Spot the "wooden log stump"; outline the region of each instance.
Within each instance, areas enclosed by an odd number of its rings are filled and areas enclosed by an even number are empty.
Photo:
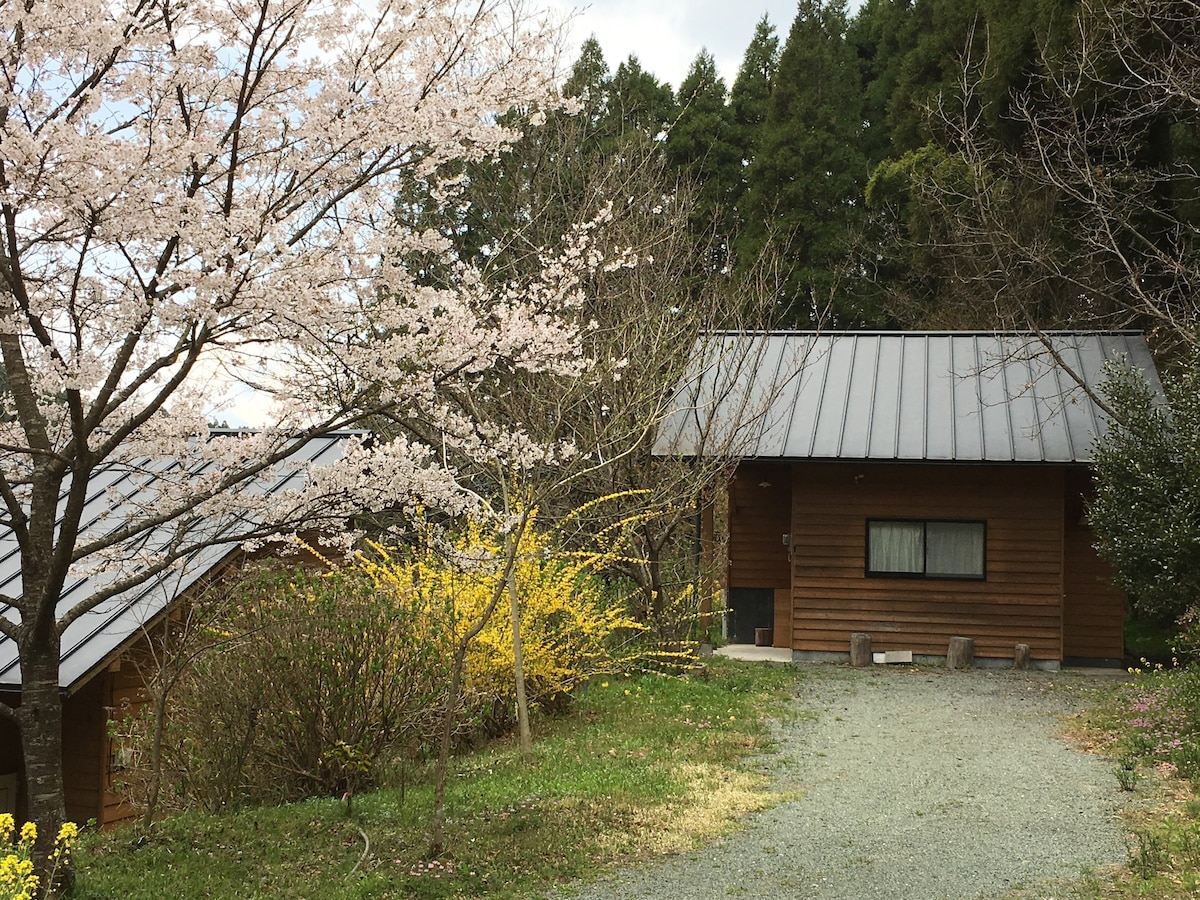
[[[759,647],[769,647],[773,645],[773,628],[755,628],[754,632],[755,638],[755,645]]]
[[[949,643],[946,664],[947,668],[955,669],[972,668],[974,661],[974,640],[966,637],[951,637]]]
[[[864,667],[872,664],[871,638],[868,633],[855,632],[850,634],[850,664],[855,667]]]
[[[1030,645],[1024,643],[1020,643],[1015,646],[1014,661],[1014,669],[1020,670],[1024,670],[1028,669],[1030,660]]]

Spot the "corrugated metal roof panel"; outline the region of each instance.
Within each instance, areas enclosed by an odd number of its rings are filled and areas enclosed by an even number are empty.
[[[761,365],[772,374],[773,383],[783,386],[763,413],[760,421],[754,422],[754,415],[748,416],[753,426],[747,429],[748,434],[745,444],[756,448],[756,453],[763,455],[774,455],[781,453],[788,440],[788,426],[792,419],[791,409],[795,401],[795,375],[800,367],[786,356],[787,345],[782,341],[771,341]]]
[[[828,365],[828,354],[822,352],[810,342],[797,340],[794,344],[792,382],[795,386],[794,392],[790,392],[794,399],[786,411],[789,420],[786,431],[786,440],[782,455],[787,456],[810,453],[815,437],[816,418],[820,407],[821,393]]]
[[[928,379],[925,348],[923,340],[900,341],[900,370],[898,374],[900,385],[900,398],[897,422],[896,458],[924,458],[925,454],[928,414],[927,398],[928,390]]]
[[[981,457],[983,450],[983,417],[980,410],[979,387],[976,378],[967,378],[956,374],[952,381],[952,402],[951,419],[953,442],[952,458],[960,455],[967,458]],[[951,369],[957,374],[977,362],[977,345],[973,336],[953,336],[950,341]]]
[[[236,552],[237,537],[255,527],[253,522],[232,518],[221,521],[203,521],[198,527],[199,540],[220,537],[222,544],[203,547],[180,561],[175,568],[106,600],[74,621],[63,634],[60,661],[60,687],[70,690],[103,666],[178,596]],[[121,523],[124,511],[152,504],[163,486],[159,480],[169,475],[195,478],[216,470],[216,462],[201,463],[185,474],[179,461],[172,459],[130,461],[97,471],[91,480],[80,533],[92,537],[106,535]],[[274,472],[245,486],[249,492],[275,494],[304,487],[306,464],[324,466],[340,459],[349,440],[363,433],[341,432],[311,440],[296,448],[289,460],[276,466]],[[58,603],[58,615],[113,581],[117,574],[93,575],[82,569],[67,581]],[[13,533],[0,528],[0,590],[12,597],[20,592],[19,553]],[[123,545],[129,567],[138,567],[140,554],[153,554],[167,546],[176,534],[171,526],[150,530],[134,545]],[[0,635],[0,690],[20,690],[20,670],[15,641]],[[19,620],[15,609],[5,606],[0,612],[14,622]]]
[[[927,382],[926,405],[927,426],[925,440],[925,458],[933,460],[951,460],[955,458],[955,422],[954,395],[955,383],[958,379],[952,360],[952,340],[925,341],[925,370]]]
[[[964,332],[878,333],[723,335],[696,345],[689,391],[677,392],[675,412],[660,430],[653,452],[660,455],[714,455],[785,458],[1024,462],[1081,462],[1091,460],[1091,443],[1105,428],[1105,415],[1090,395],[1103,382],[1105,361],[1122,355],[1160,388],[1144,337],[1134,332],[1057,332],[1044,335]],[[723,437],[738,430],[737,417],[754,422],[755,441],[731,442]],[[714,361],[713,346],[738,361],[736,382]],[[701,411],[689,399],[698,395],[709,400]]]
[[[846,414],[851,372],[853,367],[856,347],[853,339],[828,345],[828,352],[822,354],[823,362],[823,378],[815,424],[810,456],[838,456],[846,424]]]
[[[872,395],[867,401],[871,408],[866,457],[871,458],[885,458],[893,456],[897,453],[900,431],[902,347],[901,342],[887,341],[880,336],[876,354],[877,361]]]
[[[856,344],[855,353],[850,372],[849,386],[843,419],[843,426],[837,455],[842,458],[863,458],[867,457],[877,386],[880,341],[877,336],[865,335]]]

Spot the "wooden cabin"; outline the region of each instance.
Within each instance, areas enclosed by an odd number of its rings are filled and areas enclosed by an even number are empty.
[[[135,662],[140,648],[134,647],[63,698],[64,785],[67,820],[83,824],[93,820],[103,828],[137,815],[137,809],[127,801],[122,791],[122,778],[125,768],[118,742],[109,731],[113,722],[128,714],[136,715],[149,699],[142,670]],[[9,788],[0,795],[0,811],[10,812],[21,822],[26,816],[25,794],[21,782],[22,758],[20,736],[15,726],[7,720],[0,720],[0,771]],[[0,693],[0,701],[12,706],[20,704],[20,692]]]
[[[96,606],[76,619],[63,633],[59,676],[63,707],[63,760],[67,819],[81,824],[93,820],[105,828],[137,814],[120,789],[128,761],[121,758],[121,746],[111,735],[112,723],[137,712],[149,700],[145,677],[154,664],[150,648],[154,633],[187,602],[194,601],[202,591],[217,584],[245,558],[240,541],[256,523],[236,517],[224,522],[206,522],[192,552],[178,560],[177,565]],[[90,492],[96,503],[84,527],[98,534],[121,524],[120,505],[153,497],[157,485],[145,475],[157,466],[130,466],[130,475],[106,470],[93,476],[102,487]],[[348,441],[363,436],[358,432],[338,432],[298,445],[290,458],[301,466],[284,467],[252,484],[253,490],[279,494],[305,486],[305,466],[328,465],[341,458]],[[26,810],[21,742],[16,725],[0,718],[0,809],[22,819]],[[0,636],[0,701],[15,709],[21,702],[20,667],[14,640]],[[19,596],[21,582],[20,557],[16,539],[9,530],[0,528],[0,596]],[[58,610],[69,609],[97,588],[90,574],[68,580]],[[142,550],[165,545],[176,537],[173,528],[165,527],[142,537]],[[138,568],[140,556],[131,552],[129,566]],[[2,607],[0,615],[17,616],[13,607]]]
[[[874,651],[910,651],[917,660],[944,658],[952,636],[972,638],[979,662],[1011,665],[1016,645],[1028,644],[1033,664],[1051,669],[1066,664],[1121,665],[1125,598],[1112,584],[1112,572],[1097,555],[1085,517],[1092,443],[1107,425],[1094,396],[1110,360],[1122,359],[1158,382],[1145,340],[1136,333],[1056,333],[1042,336],[986,333],[794,334],[725,336],[702,359],[681,392],[690,412],[667,423],[656,443],[656,453],[722,452],[737,459],[728,495],[727,617],[730,640],[791,648],[796,659],[848,659],[851,633],[867,633]]]

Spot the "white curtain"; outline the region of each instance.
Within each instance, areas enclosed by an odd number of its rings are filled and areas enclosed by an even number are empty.
[[[969,577],[982,577],[984,573],[984,523],[948,523],[930,522],[925,525],[926,541],[926,575],[933,575]]]
[[[923,522],[871,522],[869,528],[869,549],[868,570],[874,572],[919,573],[923,572]]]

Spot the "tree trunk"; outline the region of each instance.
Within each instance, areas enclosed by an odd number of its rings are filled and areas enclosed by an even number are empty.
[[[712,643],[712,603],[714,592],[715,513],[711,490],[707,489],[702,494],[700,499],[699,530],[699,598],[700,630],[702,642]]]
[[[649,595],[649,614],[654,628],[658,631],[660,640],[666,638],[664,616],[666,601],[663,583],[659,548],[654,541],[649,526],[644,526],[643,533]]]
[[[444,848],[445,802],[445,790],[448,777],[449,760],[453,731],[467,654],[471,643],[486,626],[506,590],[516,559],[515,550],[519,545],[528,521],[529,512],[523,511],[519,520],[509,537],[511,543],[506,546],[505,567],[487,606],[479,618],[457,641],[452,666],[451,681],[447,690],[438,757],[435,772],[434,802],[430,832],[430,856],[440,855]]]
[[[59,637],[51,626],[48,634],[26,640],[20,650],[23,687],[20,706],[16,711],[21,734],[29,818],[37,827],[34,861],[38,874],[44,873],[60,827],[66,821],[62,745],[62,700],[59,688]]]
[[[147,829],[152,825],[160,795],[162,778],[162,747],[165,725],[167,698],[167,686],[164,679],[160,682],[153,698],[153,728],[150,746],[149,783],[146,804],[142,819],[142,828]]]
[[[466,655],[469,644],[469,639],[460,640],[456,648],[452,665],[451,680],[447,691],[435,775],[434,800],[430,833],[430,855],[434,857],[439,856],[444,848],[445,792],[448,773],[450,752],[457,707]]]
[[[510,610],[513,646],[515,689],[520,749],[523,759],[528,762],[531,758],[533,750],[523,660],[523,647],[521,635],[521,621],[519,595],[516,580],[515,566],[509,568],[507,583],[510,600]],[[517,551],[515,547],[509,549],[514,555]]]

